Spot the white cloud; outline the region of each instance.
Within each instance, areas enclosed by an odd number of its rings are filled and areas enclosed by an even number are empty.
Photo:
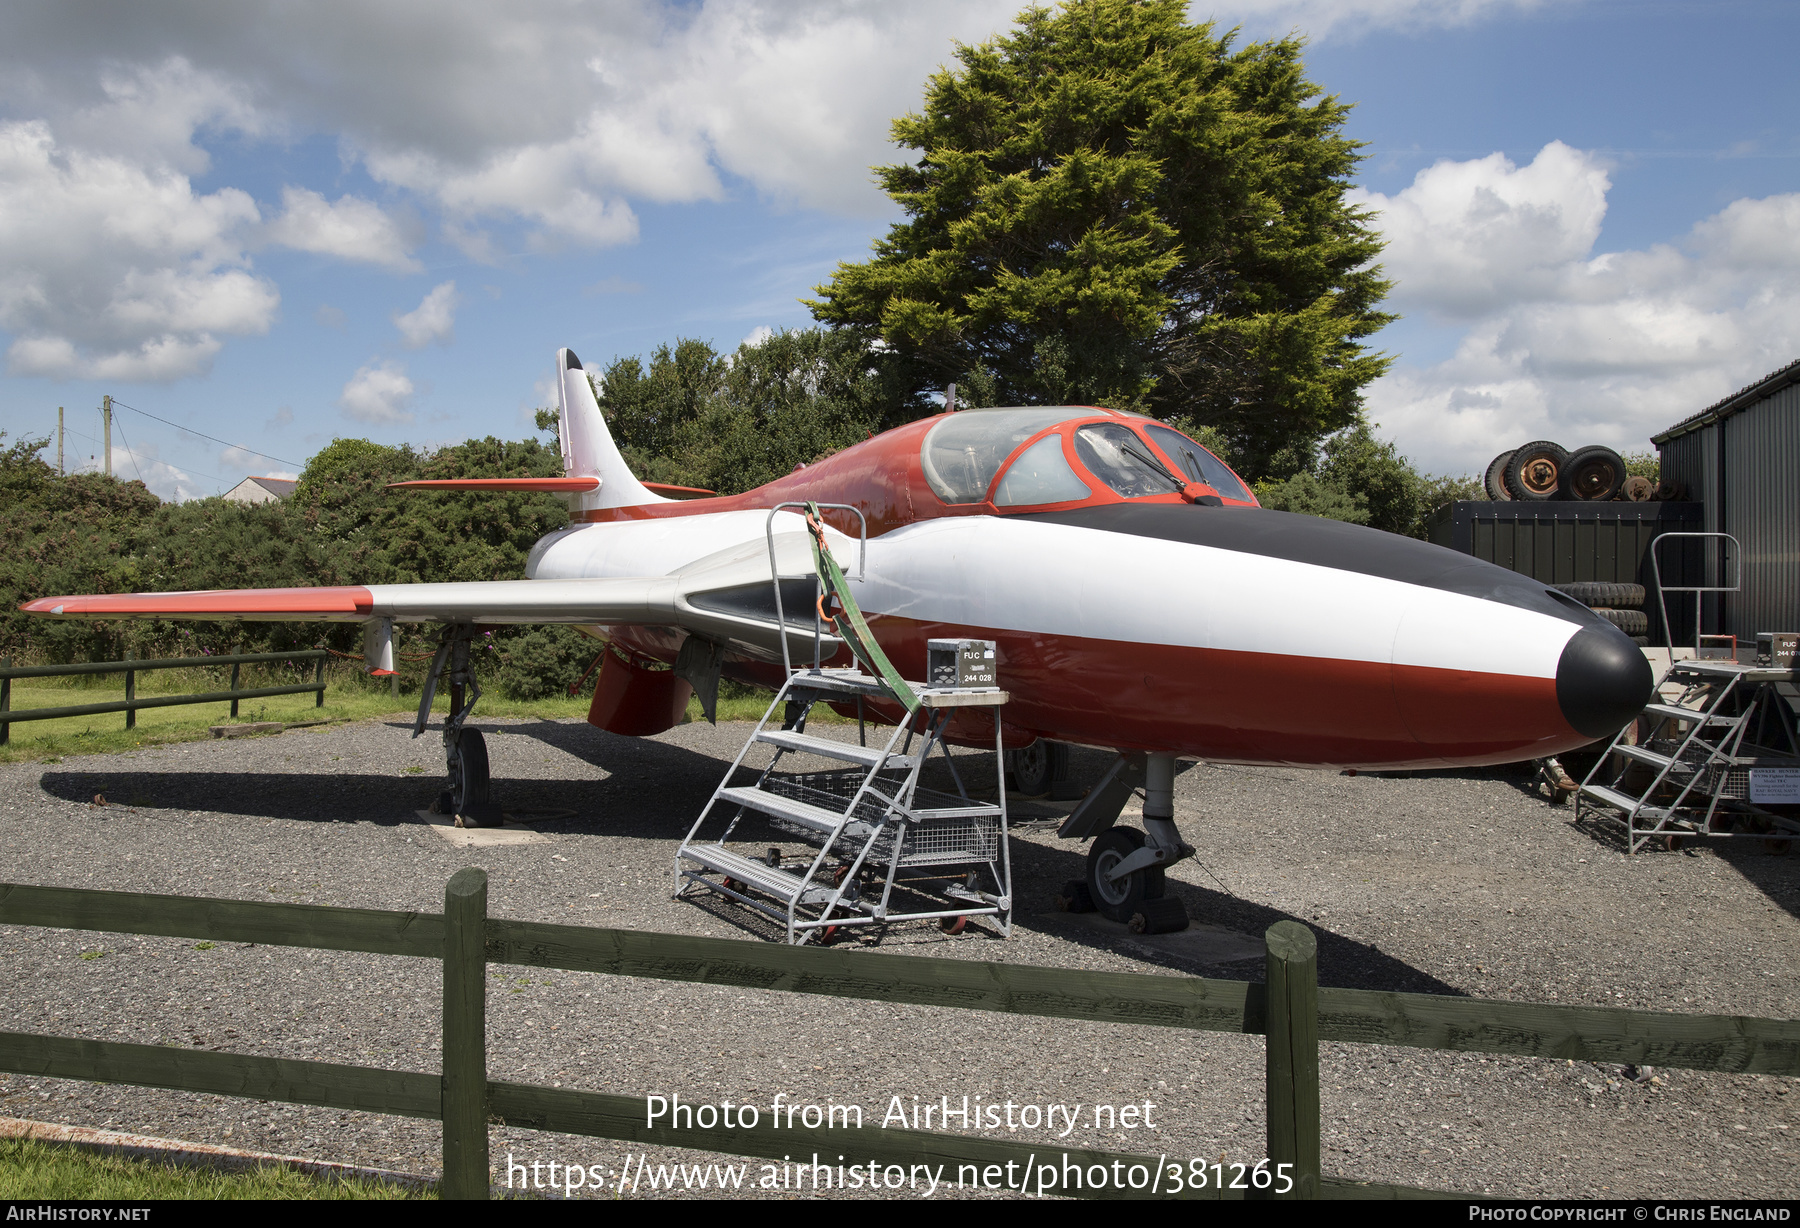
[[[359,369],[343,388],[338,403],[349,418],[374,425],[405,425],[415,421],[409,407],[415,390],[403,364],[388,360],[372,361]]]
[[[393,320],[402,335],[402,343],[409,348],[422,348],[433,343],[448,344],[454,339],[454,312],[460,301],[453,280],[439,285],[426,294],[418,307],[410,313],[394,315]]]
[[[346,323],[346,316],[343,310],[329,304],[321,304],[314,313],[315,320],[323,326],[340,330],[344,328]]]
[[[348,261],[368,263],[403,272],[418,272],[422,266],[408,254],[414,243],[399,224],[372,201],[344,194],[333,204],[318,193],[291,185],[283,189],[283,213],[266,227],[266,237],[270,242],[299,250],[333,256]]]
[[[292,424],[296,418],[290,405],[281,405],[273,418],[266,424],[269,429],[280,429]]]
[[[197,195],[184,174],[61,146],[46,123],[34,121],[0,124],[0,326],[13,334],[7,368],[14,374],[135,380],[171,380],[205,371],[221,345],[219,334],[265,333],[280,300],[274,285],[248,271],[241,238],[260,218],[249,195],[232,187]]]
[[[116,433],[112,449],[113,474],[120,481],[140,480],[161,499],[180,502],[217,493],[213,480],[203,475],[195,475],[178,466],[161,460],[157,443],[128,444]],[[70,472],[104,472],[105,465],[99,449],[95,448],[86,461],[78,463],[71,457]]]
[[[759,346],[774,335],[774,329],[767,325],[763,325],[755,328],[741,340],[740,346]]]
[[[1440,162],[1392,197],[1361,194],[1390,241],[1383,265],[1396,282],[1391,302],[1401,312],[1462,330],[1452,357],[1429,366],[1402,361],[1368,390],[1370,413],[1413,459],[1440,471],[1479,472],[1493,455],[1533,439],[1553,439],[1570,448],[1596,442],[1634,451],[1648,449],[1650,435],[1795,357],[1800,327],[1800,291],[1791,271],[1800,264],[1800,194],[1739,201],[1699,223],[1677,243],[1596,254],[1609,184],[1599,158],[1553,141],[1528,166],[1518,167],[1499,155],[1463,162]]]

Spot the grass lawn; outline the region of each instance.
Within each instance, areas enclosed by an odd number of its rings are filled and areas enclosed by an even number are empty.
[[[366,1179],[323,1179],[275,1165],[241,1173],[224,1173],[205,1168],[174,1166],[141,1159],[96,1153],[25,1139],[0,1140],[0,1200],[109,1200],[128,1201],[180,1199],[350,1199],[415,1200],[435,1197],[433,1193]]]
[[[312,693],[241,700],[238,717],[232,718],[226,702],[138,710],[135,729],[126,730],[123,712],[12,723],[9,744],[0,747],[0,763],[54,759],[90,753],[111,753],[164,743],[205,740],[211,725],[273,721],[352,720],[415,716],[419,697],[416,685],[397,696],[357,675],[328,677],[324,706],[316,707]],[[123,676],[104,676],[86,678],[15,680],[9,707],[20,710],[124,701]],[[508,701],[491,689],[483,694],[473,720],[509,717],[540,719],[585,718],[590,706],[589,694],[567,699],[561,695],[530,701]],[[227,682],[200,669],[140,673],[136,693],[139,698],[165,694],[200,693],[228,689]],[[720,720],[758,720],[767,708],[770,694],[745,688],[722,689],[717,714]],[[247,668],[241,689],[288,684],[292,679],[252,679]],[[819,704],[811,718],[814,724],[835,723],[843,719]],[[690,700],[687,721],[703,720],[698,700]],[[441,690],[435,708],[440,715],[448,708],[447,696]]]

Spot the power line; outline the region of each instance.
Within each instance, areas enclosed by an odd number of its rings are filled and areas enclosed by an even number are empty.
[[[135,450],[131,448],[128,441],[125,437],[123,432],[122,423],[118,423],[118,428],[128,456],[132,461],[135,473],[139,482],[143,483],[141,470],[137,465],[135,457]]]
[[[298,469],[305,467],[297,462],[255,450],[198,432],[123,403],[115,398],[112,403],[116,407],[128,409],[174,428],[221,445],[250,454],[264,457]]]

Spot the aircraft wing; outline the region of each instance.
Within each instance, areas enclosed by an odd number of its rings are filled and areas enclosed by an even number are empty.
[[[766,541],[754,540],[737,544],[662,576],[580,578],[61,596],[43,597],[20,605],[22,611],[40,616],[87,620],[144,619],[223,621],[319,621],[377,623],[645,625],[677,627],[758,659],[780,660],[782,651]],[[799,584],[786,598],[785,614],[790,653],[810,651],[813,623],[811,566],[803,533],[784,533],[775,536],[783,577],[806,576],[805,580],[784,579],[784,589]],[[827,653],[836,652],[837,639],[826,636]]]
[[[638,624],[642,623],[679,623],[677,580],[672,576],[657,577],[433,583],[44,597],[21,605],[24,612],[60,618],[366,622],[383,618],[399,622]]]

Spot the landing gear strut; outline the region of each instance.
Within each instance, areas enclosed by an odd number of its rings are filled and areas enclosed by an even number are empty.
[[[470,650],[475,632],[473,625],[448,624],[426,677],[413,737],[421,736],[428,723],[440,677],[450,684],[450,706],[442,726],[448,781],[434,808],[455,816],[456,826],[464,828],[493,827],[505,823],[501,809],[490,797],[489,759],[482,732],[464,726],[481,693],[471,665]]]

